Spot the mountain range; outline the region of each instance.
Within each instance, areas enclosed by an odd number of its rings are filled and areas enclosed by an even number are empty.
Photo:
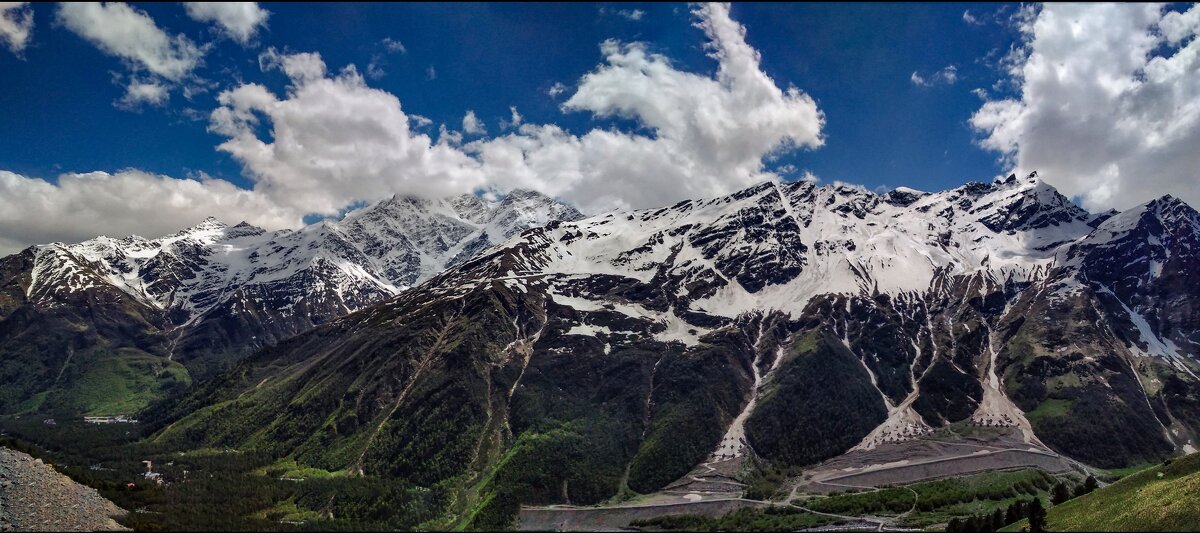
[[[441,202],[394,199],[350,214],[341,221],[276,233],[210,221],[165,239],[98,239],[81,244],[37,246],[0,261],[0,379],[26,385],[5,389],[0,404],[7,411],[87,406],[98,371],[85,372],[70,358],[82,355],[121,367],[101,372],[154,375],[155,397],[174,398],[153,408],[154,442],[171,447],[252,449],[316,469],[401,480],[435,494],[448,521],[482,529],[510,526],[520,504],[591,503],[660,490],[701,464],[728,461],[798,467],[910,440],[947,427],[1008,428],[1032,448],[1047,449],[1098,468],[1139,464],[1194,450],[1200,435],[1200,288],[1190,281],[1200,269],[1200,212],[1168,195],[1122,212],[1088,213],[1033,174],[931,193],[902,188],[881,194],[850,186],[767,182],[718,198],[683,201],[670,207],[584,216],[537,193],[517,192],[493,203],[470,196]]]
[[[583,218],[575,209],[535,192],[518,190],[492,201],[471,194],[439,201],[399,196],[349,213],[338,221],[324,221],[297,230],[267,231],[243,222],[232,227],[212,218],[172,235],[155,239],[101,237],[77,244],[56,243],[31,247],[0,262],[0,375],[9,386],[0,395],[0,413],[48,408],[111,414],[129,412],[164,394],[168,388],[208,374],[260,348],[390,297],[528,228],[559,220]]]

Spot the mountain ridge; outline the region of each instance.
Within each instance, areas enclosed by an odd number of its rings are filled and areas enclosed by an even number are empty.
[[[157,442],[175,446],[234,446],[262,450],[319,468],[459,488],[475,508],[446,510],[479,529],[508,525],[518,504],[597,503],[624,491],[653,492],[681,479],[698,464],[725,464],[735,473],[758,460],[782,467],[810,465],[850,451],[894,446],[956,424],[1013,430],[1027,446],[1104,468],[1158,459],[1194,448],[1200,426],[1200,383],[1192,344],[1174,341],[1179,357],[1145,357],[1151,339],[1191,339],[1200,332],[1200,321],[1181,304],[1173,318],[1138,320],[1065,258],[1087,254],[1121,218],[1084,212],[1034,175],[932,193],[903,192],[880,195],[846,186],[766,182],[723,197],[625,213],[610,213],[529,229],[393,298],[331,322],[248,359],[232,373],[163,412]],[[1191,267],[1189,240],[1162,241],[1175,259],[1137,293],[1159,314],[1170,315],[1153,301],[1175,287]],[[1142,236],[1117,247],[1137,256]]]
[[[429,200],[398,196],[351,212],[337,222],[323,221],[297,230],[265,231],[244,222],[230,226],[211,217],[191,227],[157,239],[100,237],[72,245],[57,243],[32,247],[0,260],[7,274],[0,303],[0,334],[9,348],[0,354],[0,361],[13,384],[32,383],[31,388],[16,387],[15,398],[0,398],[0,412],[41,406],[49,389],[91,379],[95,367],[119,359],[120,374],[143,383],[145,375],[163,375],[157,367],[184,364],[195,377],[204,377],[254,351],[345,314],[383,300],[498,241],[546,221],[582,216],[573,208],[538,193],[518,190],[500,198],[484,199],[470,194],[451,199]],[[63,408],[88,412],[96,402],[82,399]],[[126,357],[135,357],[141,370],[127,371]],[[114,391],[127,378],[112,376]],[[138,387],[158,390],[157,383]],[[161,391],[144,395],[161,398]]]

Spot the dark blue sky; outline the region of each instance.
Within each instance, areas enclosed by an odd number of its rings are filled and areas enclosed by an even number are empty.
[[[374,59],[386,74],[367,83],[397,95],[405,110],[457,128],[470,108],[494,130],[515,105],[528,122],[558,124],[578,133],[598,124],[586,113],[563,113],[546,90],[558,81],[570,87],[603,61],[598,44],[606,39],[644,41],[683,70],[711,74],[717,63],[705,55],[703,32],[695,27],[686,4],[485,4],[452,5],[334,4],[264,4],[271,15],[255,46],[244,47],[229,39],[217,39],[212,26],[192,21],[179,4],[134,4],[170,34],[182,33],[197,43],[212,43],[195,75],[210,82],[212,89],[189,100],[174,90],[167,106],[125,110],[114,105],[126,89],[113,78],[129,71],[123,64],[57,23],[54,5],[34,5],[34,33],[22,59],[0,48],[0,169],[52,180],[58,173],[136,168],[183,178],[201,171],[247,186],[240,164],[214,147],[225,139],[205,130],[218,93],[242,81],[262,83],[281,94],[287,81],[281,71],[260,71],[257,56],[270,46],[288,52],[320,52],[332,72],[352,63],[363,73]],[[732,17],[747,27],[747,41],[761,52],[763,68],[782,88],[792,84],[811,95],[825,115],[825,147],[788,153],[772,166],[791,165],[814,173],[826,182],[838,180],[874,187],[903,185],[932,190],[990,178],[1001,171],[994,154],[978,148],[967,120],[982,102],[971,89],[991,89],[1001,74],[982,59],[1006,52],[1017,36],[1002,20],[1012,5],[736,4]],[[957,82],[919,86],[910,79],[914,71],[928,77],[951,64],[957,68]],[[403,43],[406,52],[388,52],[382,42],[386,37]],[[644,10],[641,20],[629,20],[616,10]],[[968,8],[983,24],[968,24],[962,15]]]

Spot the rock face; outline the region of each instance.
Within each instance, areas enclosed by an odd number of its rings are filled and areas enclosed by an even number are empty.
[[[101,497],[95,489],[78,484],[37,459],[23,453],[0,447],[0,531],[129,531],[113,519],[127,513],[108,500]]]
[[[575,209],[538,193],[519,190],[493,201],[471,195],[439,201],[398,197],[349,213],[338,222],[322,222],[294,231],[267,232],[245,223],[229,226],[213,219],[161,239],[101,237],[74,245],[58,243],[34,247],[0,260],[0,381],[6,385],[0,396],[0,414],[41,408],[114,414],[145,406],[142,398],[127,405],[101,391],[79,390],[80,383],[91,383],[116,394],[157,399],[190,382],[188,374],[201,377],[262,347],[388,298],[528,228],[582,217]]]
[[[608,214],[531,229],[383,303],[333,321],[257,354],[161,415],[171,425],[155,438],[182,446],[249,446],[322,468],[399,478],[427,487],[468,487],[478,509],[446,509],[482,529],[508,526],[519,504],[599,503],[627,490],[644,493],[664,487],[704,461],[756,457],[781,466],[812,464],[845,452],[912,438],[951,424],[1013,427],[1031,444],[1041,444],[1100,467],[1139,463],[1192,449],[1200,436],[1200,320],[1195,288],[1182,280],[1196,274],[1200,213],[1170,197],[1115,215],[1089,215],[1033,175],[932,193],[904,189],[883,195],[848,187],[766,183],[720,198],[684,202],[660,209]]]

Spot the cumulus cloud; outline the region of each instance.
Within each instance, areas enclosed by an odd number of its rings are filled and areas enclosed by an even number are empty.
[[[515,106],[510,106],[510,111],[511,115],[510,119],[504,120],[505,119],[500,120],[499,125],[502,130],[512,129],[520,126],[523,121],[523,116],[520,114]]]
[[[254,2],[185,2],[184,6],[189,17],[196,21],[215,24],[223,34],[243,45],[248,45],[260,28],[265,26],[270,13],[259,6]]]
[[[121,2],[103,3],[62,3],[56,15],[60,23],[107,54],[121,59],[132,72],[127,76],[114,75],[114,83],[128,80],[124,95],[114,103],[119,109],[138,110],[142,104],[160,105],[166,102],[169,91],[183,84],[186,97],[203,90],[203,82],[191,73],[200,63],[205,51],[182,34],[172,36],[159,27],[146,13]]]
[[[124,96],[117,102],[117,106],[126,109],[136,109],[143,105],[162,106],[168,101],[169,95],[169,90],[165,85],[152,81],[144,81],[134,80],[127,86],[127,90]]]
[[[386,76],[386,72],[379,63],[374,60],[368,64],[366,73],[367,77],[373,80],[377,80],[382,78]]]
[[[411,131],[409,118],[394,95],[368,86],[353,66],[329,77],[319,54],[282,54],[270,49],[262,55],[261,65],[267,69],[280,69],[290,78],[290,85],[282,98],[259,84],[245,84],[219,94],[220,107],[211,113],[209,130],[229,138],[218,147],[242,163],[248,176],[255,181],[255,190],[286,208],[332,216],[348,205],[362,201],[373,201],[398,193],[437,197],[470,191],[482,184],[482,177],[471,158],[445,143],[434,143],[429,136]],[[270,122],[270,139],[259,139],[256,131],[261,119]]]
[[[30,39],[34,23],[33,12],[26,2],[0,2],[0,41],[3,41],[10,51],[19,57],[22,57],[23,52]]]
[[[556,98],[567,90],[566,86],[560,82],[556,82],[547,90],[547,94],[553,98]]]
[[[204,52],[184,35],[171,36],[158,27],[146,13],[121,2],[104,3],[63,3],[59,9],[58,18],[65,27],[87,40],[105,53],[123,59],[135,69],[143,69],[151,73],[173,81],[181,80],[195,68]]]
[[[636,124],[631,132],[604,126],[578,134],[553,124],[531,124],[513,108],[500,135],[463,142],[461,133],[441,125],[436,140],[417,129],[431,125],[428,118],[406,113],[396,95],[370,87],[353,65],[331,73],[319,54],[265,51],[258,57],[262,70],[282,72],[290,81],[281,92],[250,82],[220,92],[218,106],[208,117],[208,129],[226,139],[216,148],[238,161],[253,184],[251,191],[209,178],[182,180],[135,171],[64,175],[57,184],[5,172],[0,190],[0,237],[7,245],[88,238],[97,232],[157,234],[176,230],[182,224],[211,215],[227,220],[244,219],[269,227],[297,224],[305,214],[335,215],[351,205],[403,194],[436,198],[480,190],[503,191],[523,186],[571,201],[587,211],[667,205],[682,199],[723,194],[779,175],[763,166],[785,150],[820,147],[824,117],[812,99],[795,87],[782,88],[761,69],[759,53],[745,42],[745,29],[730,18],[729,5],[711,4],[696,7],[697,26],[708,36],[708,52],[717,64],[715,75],[685,72],[642,44],[607,41],[600,46],[605,61],[580,79],[561,110],[604,118],[618,117]],[[469,111],[462,127],[483,136],[483,124]],[[152,102],[155,88],[138,86],[138,97]]]
[[[588,112],[598,117],[618,117],[633,120],[654,135],[643,135],[598,128],[578,137],[554,125],[523,125],[517,133],[465,146],[481,159],[488,177],[506,185],[532,188],[572,200],[588,211],[617,207],[650,207],[688,198],[723,194],[759,181],[778,177],[763,168],[763,158],[786,149],[821,147],[824,118],[811,98],[793,86],[783,90],[761,69],[759,53],[745,41],[745,29],[730,17],[728,4],[707,4],[696,7],[697,24],[709,38],[708,49],[718,65],[716,78],[677,70],[667,58],[650,52],[643,44],[606,41],[601,47],[606,63],[582,78],[575,93],[563,104],[564,110]]]
[[[610,15],[608,14],[616,15],[631,21],[640,21],[646,13],[642,10],[638,9],[610,9],[606,7],[600,7],[598,11],[600,15]]]
[[[981,25],[984,23],[979,20],[976,16],[971,13],[969,9],[963,11],[962,17],[963,21],[970,25]]]
[[[302,84],[324,78],[326,73],[326,65],[319,53],[305,53],[281,54],[273,46],[258,56],[259,68],[264,71],[273,70],[281,70],[296,83]]]
[[[294,227],[300,223],[300,214],[280,208],[257,192],[241,189],[226,181],[203,176],[199,179],[179,179],[132,170],[111,174],[103,172],[60,175],[55,183],[0,170],[0,256],[13,253],[33,243],[61,242],[77,242],[101,235],[117,237],[138,234],[149,237],[170,234],[214,214],[232,224],[244,220],[271,229]]]
[[[911,74],[910,81],[915,85],[922,87],[930,87],[938,85],[952,85],[957,82],[958,78],[957,69],[956,65],[949,65],[938,71],[927,75],[922,75],[916,71]]]
[[[468,110],[463,119],[462,124],[464,133],[471,135],[485,135],[487,132],[486,127],[481,120],[479,120],[473,110]]]
[[[629,20],[636,21],[640,21],[645,14],[645,12],[641,10],[637,9],[631,10],[621,10],[617,11],[618,15]]]
[[[409,113],[408,116],[413,128],[420,128],[425,127],[430,125],[434,122],[427,117],[413,113]]]
[[[393,53],[400,53],[404,54],[407,53],[407,49],[403,43],[388,37],[383,39],[381,43],[388,52]]]
[[[1126,208],[1169,192],[1200,207],[1200,80],[1200,7],[1192,6],[1185,12],[1176,12],[1159,5],[1112,4],[1046,5],[1039,11],[1021,10],[1017,26],[1024,34],[1007,65],[1009,81],[1019,89],[1019,97],[987,100],[971,118],[971,124],[982,136],[978,144],[1001,155],[1002,161],[1020,174],[1035,170],[1066,195],[1079,197],[1088,209]]]
[[[777,175],[763,167],[763,159],[787,149],[820,147],[823,116],[811,98],[793,86],[783,90],[761,70],[759,53],[745,42],[745,29],[730,18],[727,4],[698,6],[696,13],[718,67],[715,77],[677,70],[666,57],[649,52],[643,44],[606,41],[601,47],[606,62],[580,79],[576,92],[563,104],[564,111],[635,120],[647,134],[597,128],[578,136],[554,124],[528,124],[514,108],[504,135],[462,143],[462,135],[485,135],[485,127],[472,110],[463,117],[462,133],[440,126],[437,141],[412,129],[428,123],[404,113],[396,96],[369,87],[352,67],[330,76],[318,54],[281,54],[272,49],[261,55],[262,68],[284,70],[292,84],[282,97],[255,83],[225,91],[210,119],[210,130],[229,138],[219,148],[241,161],[259,191],[288,208],[332,215],[351,203],[376,200],[397,193],[436,197],[484,188],[531,188],[575,202],[590,211],[614,207],[651,207],[687,198],[722,194]],[[271,138],[260,138],[259,130],[270,129]]]
[[[373,80],[377,80],[386,76],[386,71],[383,67],[388,64],[387,56],[394,53],[407,54],[407,49],[401,42],[388,37],[380,41],[379,44],[382,48],[382,52],[377,52],[372,54],[371,59],[367,66],[366,73],[367,77]]]

